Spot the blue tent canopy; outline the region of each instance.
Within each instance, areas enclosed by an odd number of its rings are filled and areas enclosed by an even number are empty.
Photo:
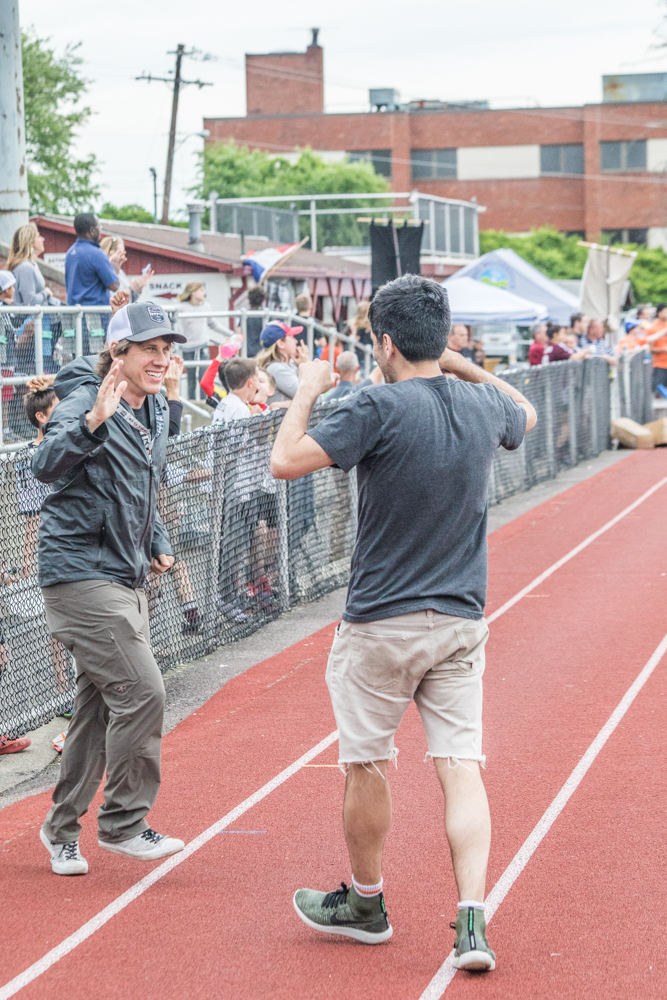
[[[579,311],[580,305],[577,297],[557,284],[510,249],[503,248],[486,253],[478,260],[465,266],[453,274],[448,281],[452,282],[465,277],[504,289],[531,302],[542,304],[547,308],[547,319],[569,327],[571,314]]]

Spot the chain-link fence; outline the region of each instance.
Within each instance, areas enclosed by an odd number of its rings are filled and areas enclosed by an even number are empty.
[[[528,489],[539,482],[553,477],[561,470],[598,454],[609,446],[610,424],[610,368],[608,362],[600,357],[583,361],[567,361],[501,373],[501,377],[522,392],[536,408],[538,423],[515,453],[500,449],[495,458],[489,490],[489,503],[494,504],[509,496]]]
[[[650,353],[639,350],[633,353],[624,352],[619,358],[618,377],[615,384],[618,390],[618,413],[612,414],[624,417],[629,417],[642,425],[654,419],[652,403],[652,365]],[[612,405],[612,412],[616,409]]]
[[[250,634],[295,604],[311,601],[346,583],[356,528],[356,477],[330,468],[289,483],[273,480],[269,470],[270,453],[283,410],[246,420],[210,426],[171,439],[159,501],[162,518],[169,532],[176,561],[171,573],[146,581],[153,649],[162,670],[202,655]],[[74,692],[73,664],[68,653],[49,637],[36,575],[36,545],[40,506],[46,489],[30,473],[31,448],[0,454],[0,733],[15,737],[41,725],[71,705]],[[503,378],[521,390],[537,408],[538,425],[516,452],[497,451],[492,471],[488,501],[495,503],[604,450],[609,444],[610,404],[610,368],[603,358],[504,372]],[[636,411],[650,406],[650,383],[646,381],[644,358],[640,353],[629,359],[627,373],[621,376],[639,395],[627,398]],[[317,406],[311,421],[317,424],[337,402]]]
[[[312,601],[347,582],[356,525],[355,477],[330,468],[290,483],[273,480],[269,470],[270,450],[284,410],[246,420],[203,428],[170,440],[159,502],[162,519],[169,532],[176,561],[169,575],[148,578],[146,585],[154,653],[162,670],[249,635],[296,603]],[[48,721],[71,705],[75,693],[72,657],[47,632],[42,595],[37,582],[36,546],[40,504],[48,488],[37,482],[30,472],[31,448],[3,454],[0,473],[0,733],[17,736]],[[312,420],[316,424],[336,402],[319,406]]]

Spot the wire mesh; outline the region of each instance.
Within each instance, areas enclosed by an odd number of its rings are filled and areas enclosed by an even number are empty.
[[[619,357],[618,384],[620,416],[628,417],[641,424],[653,420],[651,380],[652,376],[652,365],[651,356],[640,349],[632,354],[624,353]]]
[[[515,452],[498,451],[493,464],[489,490],[489,503],[494,504],[555,475],[560,471],[598,454],[609,446],[610,422],[610,367],[604,358],[592,358],[585,361],[567,361],[502,373],[500,377],[514,386],[528,398],[535,408],[538,416],[537,425]]]
[[[356,474],[328,468],[289,483],[272,479],[269,467],[271,448],[284,411],[279,410],[245,420],[205,427],[170,439],[158,504],[177,561],[169,573],[146,580],[153,650],[162,671],[249,635],[296,604],[313,601],[347,582],[356,529]],[[72,705],[74,690],[74,665],[70,654],[49,636],[37,575],[36,544],[40,505],[48,488],[35,480],[30,470],[31,448],[0,454],[0,733],[15,737],[48,721]],[[521,390],[537,408],[538,424],[515,453],[499,449],[493,462],[488,501],[492,505],[604,450],[609,444],[610,404],[610,368],[603,358],[567,362],[504,373],[503,378]],[[635,405],[651,406],[650,385],[642,358],[631,360],[631,375],[642,398]],[[311,419],[314,426],[339,404],[333,401],[317,407]]]

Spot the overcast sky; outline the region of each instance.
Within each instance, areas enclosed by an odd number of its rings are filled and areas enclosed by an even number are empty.
[[[147,168],[157,167],[160,189],[164,173],[171,95],[167,84],[134,81],[144,70],[164,77],[174,61],[169,52],[180,42],[215,56],[215,61],[184,60],[184,78],[211,81],[212,87],[188,87],[182,92],[177,132],[184,140],[176,156],[171,214],[185,205],[185,191],[196,179],[196,153],[203,141],[190,133],[201,131],[203,117],[245,115],[244,52],[304,51],[313,25],[319,27],[324,53],[326,111],[366,111],[369,87],[395,87],[403,99],[490,100],[493,106],[575,105],[602,100],[602,74],[667,71],[667,55],[651,49],[667,6],[659,0],[540,0],[478,0],[474,3],[446,0],[413,4],[391,0],[382,4],[369,0],[289,0],[288,4],[267,0],[231,4],[212,0],[117,0],[109,6],[85,0],[19,0],[23,28],[33,26],[41,37],[48,37],[59,54],[67,43],[81,42],[85,74],[91,83],[87,101],[95,113],[79,140],[80,153],[96,153],[101,165],[99,180],[104,199],[116,204],[137,203],[152,209],[152,183]]]

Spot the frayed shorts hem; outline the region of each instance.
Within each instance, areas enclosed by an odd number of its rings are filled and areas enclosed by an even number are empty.
[[[431,753],[430,751],[425,754],[424,760],[425,764],[429,759],[446,759],[450,769],[454,769],[460,766],[467,770],[463,761],[477,761],[484,770],[486,766],[486,755],[464,754]]]
[[[342,773],[347,775],[350,764],[357,764],[368,770],[373,766],[380,773],[375,762],[384,761],[392,761],[397,769],[397,764],[398,748],[394,747],[388,754],[375,756],[370,758],[350,760],[345,760],[339,759],[338,765]]]

